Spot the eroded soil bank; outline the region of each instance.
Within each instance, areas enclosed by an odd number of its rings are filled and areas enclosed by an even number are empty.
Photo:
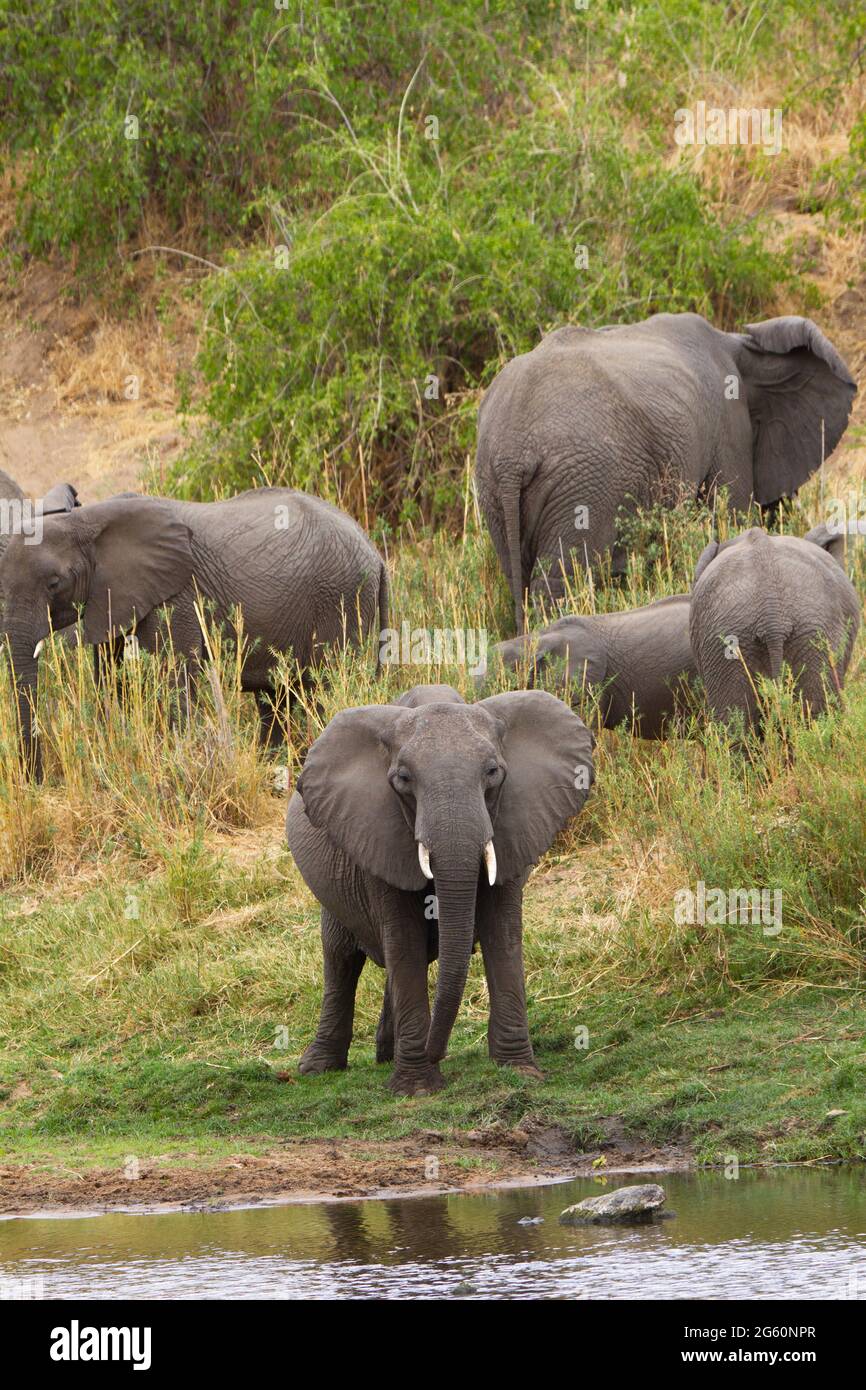
[[[272,1149],[233,1155],[217,1162],[195,1163],[191,1154],[156,1157],[110,1167],[82,1167],[79,1171],[47,1161],[0,1166],[0,1215],[95,1213],[119,1209],[144,1211],[203,1206],[209,1209],[252,1202],[318,1200],[470,1190],[486,1186],[627,1171],[682,1170],[692,1165],[687,1146],[656,1147],[615,1143],[593,1153],[577,1153],[563,1132],[546,1126],[532,1131],[496,1129],[441,1135],[427,1130],[393,1141],[292,1140]]]

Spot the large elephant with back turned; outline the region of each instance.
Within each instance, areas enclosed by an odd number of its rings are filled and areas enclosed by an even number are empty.
[[[575,566],[591,566],[610,550],[614,573],[625,569],[625,556],[616,544],[617,509],[708,494],[725,484],[731,508],[744,511],[753,500],[765,507],[793,495],[836,445],[846,426],[856,386],[840,354],[811,320],[783,316],[748,326],[744,332],[721,332],[697,314],[659,314],[637,324],[589,330],[570,325],[550,333],[530,352],[513,359],[500,371],[483,398],[479,415],[476,474],[478,497],[513,596],[518,633],[523,630],[526,592],[562,598]],[[549,572],[535,574],[537,561]]]
[[[360,639],[376,622],[387,627],[388,589],[385,564],[361,527],[346,514],[318,498],[287,489],[261,487],[225,501],[206,503],[182,502],[149,497],[121,496],[43,520],[41,543],[25,547],[25,536],[14,535],[0,564],[0,591],[4,604],[4,625],[14,665],[26,754],[33,758],[32,709],[39,648],[51,629],[64,628],[82,614],[84,641],[97,645],[133,631],[143,650],[154,651],[163,632],[193,674],[204,653],[204,638],[196,611],[198,600],[210,620],[232,631],[233,610],[240,608],[246,645],[241,687],[256,693],[264,731],[273,728],[273,652],[291,652],[303,670],[313,664],[325,646]]]

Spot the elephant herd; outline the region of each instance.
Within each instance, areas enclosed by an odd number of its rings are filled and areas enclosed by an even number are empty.
[[[287,811],[287,841],[302,876],[321,905],[324,993],[319,1027],[299,1066],[305,1074],[346,1067],[358,979],[367,957],[385,969],[385,992],[376,1041],[377,1060],[394,1062],[391,1090],[410,1095],[435,1091],[475,945],[480,944],[489,993],[488,1049],[494,1061],[535,1072],[527,1019],[522,958],[522,894],[531,868],[584,803],[593,781],[592,737],[578,713],[591,694],[602,723],[649,738],[664,737],[701,678],[712,715],[737,729],[761,722],[756,675],[777,678],[787,663],[807,712],[819,714],[844,680],[860,621],[860,600],[845,571],[847,538],[824,524],[800,539],[755,528],[705,547],[690,590],[633,610],[563,617],[533,634],[525,626],[533,598],[563,599],[575,567],[626,567],[616,528],[619,510],[725,496],[731,509],[773,505],[794,494],[842,437],[856,387],[837,350],[807,318],[779,318],[725,334],[694,314],[660,314],[640,324],[590,331],[566,326],[505,366],[487,390],[478,413],[477,494],[514,601],[516,636],[494,648],[497,664],[518,673],[525,688],[483,697],[470,704],[449,686],[417,686],[395,701],[338,712],[309,750]],[[97,649],[134,634],[147,651],[168,639],[193,672],[206,655],[201,613],[236,631],[240,611],[244,641],[242,686],[257,695],[264,738],[274,737],[274,664],[278,653],[292,653],[303,672],[328,645],[354,643],[389,624],[387,567],[358,523],[326,502],[285,488],[259,488],[222,502],[197,503],[128,495],[84,506],[65,484],[34,505],[28,524],[10,525],[18,489],[0,472],[0,595],[3,629],[18,691],[23,755],[39,775],[32,711],[39,651],[48,632],[74,626]],[[427,986],[428,962],[440,958],[432,1013]]]

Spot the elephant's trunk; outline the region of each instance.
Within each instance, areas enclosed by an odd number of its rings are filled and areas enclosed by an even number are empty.
[[[439,955],[439,973],[427,1044],[427,1054],[430,1061],[437,1062],[444,1056],[464,991],[475,935],[476,899],[483,852],[476,829],[451,832],[446,847],[433,847],[432,865],[438,909]],[[491,833],[488,824],[483,843],[487,842]],[[487,857],[492,861],[492,848]]]
[[[26,767],[38,778],[41,774],[41,762],[36,735],[34,714],[37,683],[38,659],[35,653],[35,641],[31,632],[22,632],[9,628],[8,633],[8,649],[12,660],[16,690],[23,754]]]
[[[436,894],[438,903],[439,949],[439,974],[427,1044],[428,1059],[437,1063],[444,1055],[462,998],[472,952],[475,929],[475,908],[478,879],[478,864],[465,878],[436,878]]]

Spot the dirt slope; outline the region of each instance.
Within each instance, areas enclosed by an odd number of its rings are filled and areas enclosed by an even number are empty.
[[[75,294],[69,273],[36,264],[13,283],[0,284],[0,465],[27,493],[38,497],[57,481],[68,481],[77,488],[83,501],[101,500],[117,491],[136,488],[145,469],[165,467],[180,451],[182,439],[176,413],[175,375],[193,354],[192,334],[184,323],[171,339],[157,319],[124,322],[110,319]]]

